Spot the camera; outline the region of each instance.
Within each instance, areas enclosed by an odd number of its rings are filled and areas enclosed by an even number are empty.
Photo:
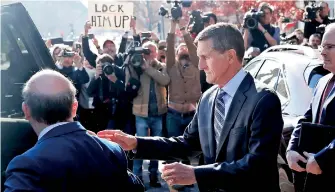
[[[318,33],[322,35],[326,32],[325,31],[326,26],[327,25],[323,24],[317,27],[316,28],[316,33]]]
[[[319,6],[317,6],[314,4],[310,5],[307,5],[305,8],[305,21],[310,21],[315,20],[317,16],[317,12],[322,10],[323,8]]]
[[[181,1],[171,1],[167,0],[167,3],[174,3],[174,4],[170,11],[171,15],[171,18],[174,20],[179,20],[182,16],[182,9],[180,5],[181,3],[182,7],[190,7],[192,3],[192,1],[185,1],[187,0]],[[168,19],[169,17],[168,10],[162,6],[161,6],[159,10],[159,15],[165,17],[163,16],[167,16]]]
[[[102,69],[104,73],[104,74],[109,75],[113,74],[115,71],[114,67],[114,63],[105,62],[100,65],[102,65]]]
[[[244,19],[244,23],[243,27],[245,28],[252,29],[256,29],[258,27],[258,23],[261,17],[265,16],[264,15],[263,11],[249,10],[251,11],[248,11],[245,15]]]
[[[142,54],[150,55],[149,54],[151,53],[150,49],[144,48],[143,48],[137,44],[136,46],[135,42],[133,42],[131,47],[128,49],[127,54],[130,59],[130,64],[131,64],[135,67],[139,67],[143,64],[144,60]]]
[[[204,28],[204,24],[205,22],[209,22],[210,17],[203,17],[201,11],[197,10],[194,10],[190,12],[190,19],[189,26],[191,26],[190,34],[197,34],[201,32]]]
[[[63,49],[58,56],[61,57],[73,57],[75,54],[76,53],[67,49]]]
[[[299,40],[298,40],[297,36],[293,33],[292,33],[288,35],[285,34],[285,36],[282,35],[280,38],[281,42],[281,44],[285,44],[298,45]]]

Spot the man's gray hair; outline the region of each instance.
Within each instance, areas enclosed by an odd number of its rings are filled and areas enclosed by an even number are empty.
[[[149,41],[145,43],[141,46],[144,48],[148,48],[150,46],[155,47],[157,51],[157,49],[158,49],[156,44],[153,42]]]
[[[245,50],[244,43],[242,35],[235,25],[230,24],[221,22],[216,24],[209,26],[202,31],[198,34],[195,40],[195,44],[199,41],[204,41],[209,39],[212,41],[212,45],[213,49],[221,53],[222,53],[230,49],[234,49],[236,53],[237,57],[240,62],[242,62],[244,55]]]
[[[73,84],[68,79],[58,72],[50,70],[42,70],[34,75],[24,86],[22,93],[23,99],[25,103],[29,108],[32,119],[40,123],[43,123],[47,125],[51,125],[60,122],[64,122],[71,118],[72,112],[72,106],[75,100],[76,90]],[[59,76],[66,79],[69,83],[70,86],[62,92],[55,94],[42,93],[31,90],[32,79],[37,76],[39,76],[46,73],[50,73],[53,75]]]

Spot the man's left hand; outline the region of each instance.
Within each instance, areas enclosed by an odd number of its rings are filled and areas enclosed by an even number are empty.
[[[174,163],[166,165],[165,165],[163,169],[162,170],[162,179],[163,179],[170,185],[191,185],[196,183],[196,179],[194,171],[194,167],[192,166],[179,163]]]
[[[310,153],[306,152],[304,152],[304,154],[308,160],[306,165],[306,169],[307,173],[311,173],[315,175],[323,174],[322,173],[322,171],[314,157],[315,154]]]
[[[152,60],[145,60],[143,64],[141,66],[142,69],[145,70],[148,68],[149,68],[151,61]]]
[[[83,66],[83,64],[81,56],[77,53],[74,55],[73,61],[75,65],[78,69],[81,69]]]
[[[117,81],[117,78],[115,74],[114,73],[110,75],[107,75],[107,78],[114,83]]]

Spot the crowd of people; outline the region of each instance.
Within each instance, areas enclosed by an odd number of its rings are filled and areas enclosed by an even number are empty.
[[[23,112],[32,125],[39,138],[38,144],[30,150],[14,159],[8,167],[5,191],[31,190],[36,191],[52,191],[85,190],[104,191],[108,189],[118,191],[143,191],[143,159],[150,159],[149,178],[151,187],[161,187],[158,177],[158,160],[166,160],[161,176],[172,188],[180,190],[197,184],[200,191],[280,191],[277,162],[277,158],[283,127],[283,121],[280,100],[274,91],[255,81],[251,75],[243,70],[244,58],[250,54],[253,58],[269,47],[279,45],[281,41],[279,28],[271,25],[272,9],[268,4],[261,4],[259,8],[264,14],[256,29],[244,28],[243,33],[233,25],[224,23],[217,23],[216,15],[212,14],[211,23],[194,38],[189,34],[187,26],[181,26],[178,21],[172,20],[166,40],[161,40],[153,33],[145,37],[136,28],[136,21],[132,20],[130,26],[133,38],[125,31],[118,49],[111,39],[106,40],[100,45],[98,41],[89,37],[91,26],[88,21],[84,26],[84,32],[81,38],[71,47],[63,45],[52,45],[49,50],[59,71],[44,70],[34,75],[26,84],[23,90]],[[325,190],[334,186],[329,179],[334,178],[334,141],[317,154],[304,153],[305,157],[296,152],[300,126],[294,130],[287,154],[288,163],[293,170],[321,176],[311,186],[312,191],[321,184]],[[309,31],[294,30],[297,45],[305,43],[304,38],[309,38],[308,45],[316,50],[321,45],[325,68],[333,73],[321,79],[315,93],[327,98],[335,97],[333,81],[335,72],[335,25],[329,24],[322,36],[312,31],[308,24]],[[327,116],[323,110],[319,111],[319,102],[315,96],[311,108],[305,114],[306,121],[335,126],[335,122],[331,116],[335,110],[334,98],[322,103],[327,105]],[[322,4],[326,7],[317,19],[320,24],[326,22],[328,4]],[[190,164],[189,157],[202,153],[198,167]],[[184,43],[175,44],[177,28],[182,32]],[[298,159],[307,163],[306,169],[297,165]],[[91,39],[99,54],[95,54],[90,46]],[[325,87],[330,87],[327,93],[322,94]],[[250,53],[244,54],[249,48],[253,49]]]

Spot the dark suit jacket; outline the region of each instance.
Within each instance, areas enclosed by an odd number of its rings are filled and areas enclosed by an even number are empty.
[[[58,126],[48,132],[39,140],[35,146],[23,154],[16,157],[9,164],[6,172],[5,191],[86,191],[137,191],[135,183],[139,183],[141,189],[141,182],[135,177],[130,177],[127,171],[127,161],[124,151],[116,144],[103,139],[88,135],[86,131],[79,122],[74,122]]]
[[[277,157],[283,124],[280,101],[276,94],[259,83],[255,83],[251,75],[248,73],[239,87],[233,99],[222,130],[219,148],[215,146],[214,132],[213,127],[213,113],[216,96],[218,92],[218,86],[214,86],[204,93],[199,104],[195,115],[192,121],[185,131],[184,135],[168,139],[156,137],[147,138],[139,137],[138,141],[136,157],[146,159],[184,159],[191,155],[195,151],[201,151],[204,155],[205,165],[199,166],[195,168],[195,175],[200,191],[207,191],[220,189],[227,192],[238,191],[250,191],[279,192],[279,179],[277,167]]]
[[[324,91],[328,82],[334,74],[330,73],[319,80],[319,81],[315,89],[314,96],[312,100],[309,108],[305,114],[303,119],[300,120],[300,122],[293,132],[287,149],[288,150],[300,151],[298,147],[300,131],[301,131],[301,122],[307,122],[318,123],[319,119],[320,104],[322,97]],[[328,179],[334,179],[335,175],[335,137],[332,142],[322,150],[315,155],[315,158],[323,172],[326,172]],[[335,126],[335,91],[333,91],[325,102],[323,107],[326,113],[322,117],[320,122],[321,124]],[[326,178],[320,179],[325,181],[323,186],[327,186],[326,183],[331,184],[332,189],[334,186],[334,182],[326,182]]]

